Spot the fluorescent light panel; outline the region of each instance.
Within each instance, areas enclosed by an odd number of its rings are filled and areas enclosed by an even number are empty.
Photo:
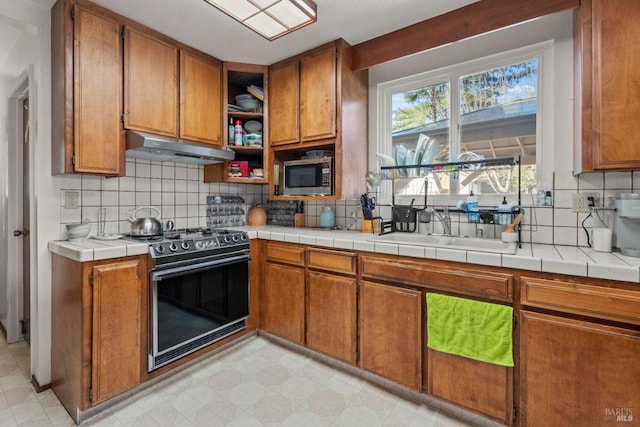
[[[312,0],[204,0],[269,40],[273,40],[315,22],[317,18],[317,6]]]

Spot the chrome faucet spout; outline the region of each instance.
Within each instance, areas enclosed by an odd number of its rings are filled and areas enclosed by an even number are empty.
[[[448,206],[443,207],[443,213],[441,213],[437,210],[433,208],[427,208],[424,210],[434,215],[438,219],[441,224],[443,228],[443,234],[447,235],[451,235],[451,219]]]

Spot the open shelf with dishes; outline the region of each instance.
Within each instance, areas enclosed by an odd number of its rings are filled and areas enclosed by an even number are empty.
[[[263,184],[268,182],[269,172],[266,167],[269,154],[267,136],[267,101],[265,94],[268,83],[268,67],[260,65],[225,62],[223,66],[223,94],[222,99],[223,107],[223,146],[235,152],[235,160],[222,163],[206,166],[204,170],[204,182],[221,182]]]

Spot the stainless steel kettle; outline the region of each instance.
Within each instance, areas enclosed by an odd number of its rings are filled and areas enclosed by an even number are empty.
[[[160,219],[161,211],[154,207],[140,207],[135,209],[131,217],[126,219],[131,223],[130,234],[133,236],[141,237],[161,235],[162,233],[162,225]],[[137,212],[144,209],[153,210],[158,214],[154,217],[137,217]]]

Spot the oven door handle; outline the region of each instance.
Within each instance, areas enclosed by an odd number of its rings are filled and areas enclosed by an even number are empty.
[[[152,273],[152,280],[155,282],[179,276],[185,273],[213,268],[217,267],[221,267],[242,262],[251,260],[250,255],[240,255],[242,256],[237,256],[226,258],[222,260],[216,260],[198,264],[174,268],[165,271]]]

